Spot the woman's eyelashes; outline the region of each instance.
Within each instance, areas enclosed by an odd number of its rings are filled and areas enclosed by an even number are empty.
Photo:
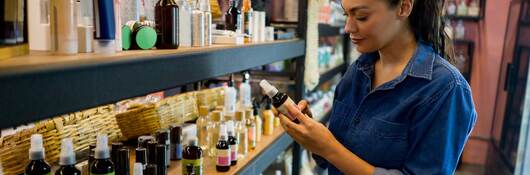
[[[369,18],[366,16],[356,16],[356,18],[355,16],[356,20],[361,21],[365,21]]]

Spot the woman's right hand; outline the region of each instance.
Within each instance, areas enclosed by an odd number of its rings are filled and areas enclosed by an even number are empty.
[[[303,113],[312,118],[313,118],[313,116],[310,109],[308,101],[304,100],[302,100],[298,103],[298,107],[302,113]]]

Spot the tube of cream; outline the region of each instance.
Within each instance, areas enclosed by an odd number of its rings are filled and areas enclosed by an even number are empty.
[[[116,48],[115,33],[116,32],[115,25],[114,6],[114,2],[110,0],[94,0],[94,25],[95,29],[94,38],[94,49],[96,53],[106,54],[110,54],[115,53]]]

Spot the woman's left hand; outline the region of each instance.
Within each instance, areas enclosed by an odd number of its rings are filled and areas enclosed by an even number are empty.
[[[300,112],[300,110],[292,108],[288,108],[290,115],[297,118],[301,123],[297,124],[292,121],[284,115],[280,114],[280,119],[282,126],[286,131],[296,142],[300,144],[305,148],[314,153],[323,157],[330,153],[334,146],[340,145],[339,143],[327,127],[322,124],[321,123],[310,118],[306,115]]]

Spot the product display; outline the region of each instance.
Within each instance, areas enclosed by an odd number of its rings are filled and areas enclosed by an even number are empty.
[[[256,142],[260,142],[263,134],[263,121],[259,115],[257,114],[260,113],[256,110],[255,112],[253,109],[248,109],[246,110],[245,111],[245,116],[248,116],[253,118],[255,123],[256,129]]]
[[[247,38],[252,41],[253,29],[254,31],[253,26],[254,22],[253,21],[253,17],[254,9],[253,11],[251,0],[243,0],[242,9],[241,9],[243,17],[242,16],[243,23],[243,27],[244,27],[243,31]]]
[[[251,93],[252,95],[251,88],[251,87],[249,83],[250,81],[250,73],[246,71],[242,73],[243,79],[242,83],[239,86],[239,99],[240,105],[239,109],[245,109],[252,108]]]
[[[466,11],[468,11],[468,7],[466,1],[467,0],[460,0],[460,2],[457,8],[457,15],[460,16],[466,16],[468,12]]]
[[[188,140],[188,144],[186,147],[183,151],[182,172],[185,175],[189,175],[193,174],[202,175],[203,173],[203,150],[199,147],[197,142],[197,138],[192,137]],[[190,166],[190,168],[187,167]]]
[[[257,144],[257,132],[255,118],[252,116],[248,116],[246,122],[246,127],[248,135],[248,146],[250,150],[254,150],[256,148]]]
[[[204,13],[200,8],[200,4],[197,3],[197,1],[193,1],[192,9],[193,7],[192,16],[192,23],[191,21],[192,27],[192,46],[195,47],[204,47],[205,45],[205,20]]]
[[[260,83],[261,88],[262,88],[268,97],[272,99],[272,103],[275,108],[280,112],[289,118],[296,123],[299,123],[298,119],[297,119],[293,116],[289,115],[288,108],[294,108],[298,109],[297,105],[292,100],[290,97],[283,93],[278,91],[277,89],[268,82],[266,80],[262,80]]]
[[[29,175],[47,175],[51,174],[51,168],[49,164],[44,160],[45,158],[45,151],[43,145],[43,139],[42,135],[38,134],[36,134],[31,136],[31,143],[29,151],[29,155],[30,163],[26,166],[25,173]]]
[[[123,47],[122,46],[122,37],[121,28],[122,24],[121,15],[121,4],[123,0],[114,0],[114,10],[115,16],[114,14],[115,22],[115,30],[116,40],[115,44],[116,48],[116,51],[122,51]]]
[[[233,31],[237,33],[241,33],[241,30],[243,30],[241,24],[242,22],[241,17],[241,13],[237,7],[238,7],[237,0],[230,0],[230,7],[227,11],[225,15],[225,29]]]
[[[90,175],[114,175],[115,173],[114,164],[110,159],[110,153],[108,145],[108,136],[106,135],[98,135],[97,138],[97,145],[95,149],[95,153],[94,155],[95,159],[93,163],[90,166]]]
[[[244,112],[238,111],[236,114],[235,126],[235,130],[238,134],[238,142],[239,140],[238,147],[238,152],[239,156],[238,159],[242,159],[242,158],[246,157],[249,151],[249,143],[248,130],[246,126],[246,117]]]
[[[179,23],[178,19],[179,12],[179,8],[177,4],[174,0],[160,0],[156,3],[155,10],[155,18],[156,28],[158,33],[158,37],[156,47],[159,49],[177,49],[179,46]]]
[[[456,15],[457,7],[455,0],[449,0],[448,3],[447,8],[446,10],[448,15]]]

